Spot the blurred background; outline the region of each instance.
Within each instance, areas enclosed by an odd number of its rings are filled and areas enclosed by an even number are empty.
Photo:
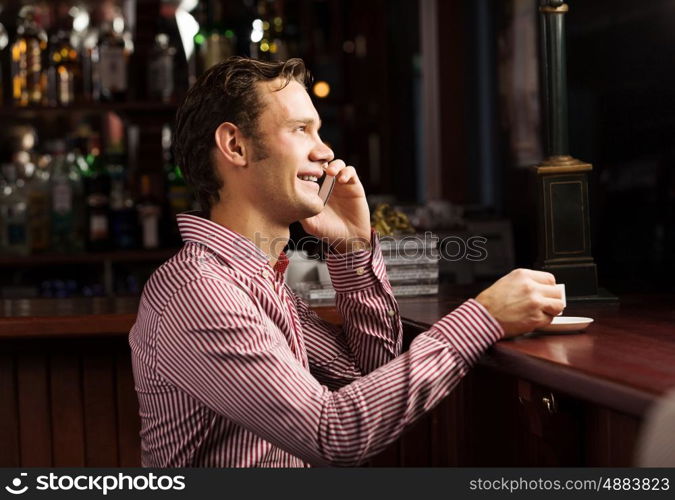
[[[174,214],[194,208],[194,200],[170,152],[173,116],[191,82],[212,65],[234,54],[273,60],[302,57],[315,77],[310,92],[324,124],[321,136],[347,163],[356,166],[374,209],[382,202],[405,214],[417,233],[431,231],[441,239],[452,237],[454,259],[441,259],[435,282],[464,285],[491,280],[517,266],[533,267],[537,259],[535,185],[532,167],[543,159],[539,71],[538,13],[536,0],[163,0],[45,1],[2,0],[0,7],[0,298],[138,295],[149,274],[180,247]],[[651,0],[647,5],[625,0],[571,1],[567,24],[570,143],[572,156],[592,164],[591,201],[593,252],[598,268],[600,285],[615,293],[672,290],[675,248],[675,73],[669,63],[675,52],[675,0]],[[486,237],[486,258],[472,258],[465,245],[469,237]],[[293,227],[294,241],[303,237],[301,229]]]

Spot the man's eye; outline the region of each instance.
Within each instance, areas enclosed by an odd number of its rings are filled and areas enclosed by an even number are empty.
[[[307,127],[303,125],[304,126],[300,126],[296,128],[296,132],[297,131],[303,132],[307,130],[306,129]]]

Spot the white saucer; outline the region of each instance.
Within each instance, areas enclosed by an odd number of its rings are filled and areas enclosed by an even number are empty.
[[[583,330],[587,327],[594,321],[592,318],[582,317],[574,317],[556,316],[549,325],[537,329],[538,331],[553,332],[566,332]]]

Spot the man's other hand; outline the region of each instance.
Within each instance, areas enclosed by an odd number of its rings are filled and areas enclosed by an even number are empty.
[[[479,294],[476,298],[500,324],[504,330],[506,338],[529,332],[549,324],[555,316],[561,312],[564,308],[560,290],[555,285],[555,277],[550,273],[526,269],[516,269]]]

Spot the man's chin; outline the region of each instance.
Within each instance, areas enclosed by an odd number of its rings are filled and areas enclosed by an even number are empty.
[[[318,215],[322,211],[324,207],[322,203],[319,203],[319,204],[307,209],[306,214],[303,218],[309,218]]]
[[[322,201],[317,198],[317,201],[305,201],[300,208],[298,220],[310,218],[319,214],[323,210],[324,206]]]

